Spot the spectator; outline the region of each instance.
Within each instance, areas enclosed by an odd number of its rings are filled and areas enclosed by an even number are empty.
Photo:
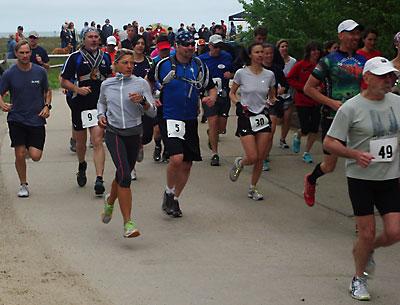
[[[102,27],[101,37],[102,41],[102,44],[105,45],[108,37],[113,35],[113,27],[110,23],[110,21],[108,18],[105,21],[105,23]]]
[[[15,34],[10,34],[9,37],[9,39],[7,43],[7,59],[16,59],[15,53],[14,50],[17,43],[15,39]]]
[[[172,27],[168,27],[168,40],[171,46],[173,46],[175,43],[175,38],[176,36],[174,32],[173,33],[173,29]]]
[[[45,49],[38,45],[39,36],[37,32],[32,30],[29,34],[29,45],[31,50],[31,54],[30,59],[31,62],[41,66],[47,70],[50,68],[49,63],[48,65],[49,59],[48,55]]]
[[[235,40],[237,33],[236,26],[235,26],[233,21],[232,20],[230,26],[229,39],[231,40]]]
[[[61,48],[64,48],[69,44],[73,45],[72,44],[72,37],[69,31],[68,30],[68,23],[64,23],[61,28],[60,35],[61,44]]]
[[[18,44],[19,40],[24,40],[25,38],[24,34],[23,33],[23,26],[18,26],[17,29],[17,31],[15,35],[15,39]]]
[[[79,37],[77,31],[74,26],[74,24],[73,22],[69,22],[68,28],[69,34],[70,32],[72,47],[73,47],[73,51],[76,51],[79,41]]]
[[[83,40],[84,33],[88,30],[89,26],[89,24],[86,20],[84,23],[84,27],[82,29],[80,33],[80,39]]]

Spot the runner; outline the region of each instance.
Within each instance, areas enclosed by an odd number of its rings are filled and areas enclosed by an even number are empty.
[[[286,142],[286,138],[290,128],[290,123],[293,110],[293,89],[289,89],[289,91],[280,95],[284,101],[283,106],[283,114],[281,118],[282,119],[281,134],[279,145],[282,149],[288,149],[289,145]],[[284,39],[280,39],[276,44],[277,49],[278,49],[280,54],[284,61],[284,66],[283,71],[286,77],[296,62],[296,59],[290,56],[288,52],[288,41]]]
[[[277,94],[285,94],[289,89],[289,84],[288,84],[284,73],[282,69],[278,64],[274,62],[274,51],[275,47],[271,44],[265,42],[263,45],[264,50],[263,61],[263,66],[264,68],[273,72],[275,77],[275,84],[274,89]],[[263,171],[270,171],[270,160],[269,155],[272,148],[273,139],[275,132],[278,119],[283,117],[284,109],[284,99],[279,96],[277,101],[272,107],[270,104],[268,111],[270,116],[271,122],[271,131],[268,135],[268,139],[265,158],[263,162]]]
[[[71,109],[73,127],[75,131],[76,143],[76,152],[79,163],[77,177],[77,182],[80,187],[85,186],[87,181],[86,173],[87,165],[85,160],[86,150],[87,134],[86,129],[89,129],[91,143],[93,144],[93,158],[97,176],[94,187],[95,195],[101,197],[104,193],[104,186],[103,175],[105,159],[105,155],[103,143],[104,130],[97,125],[97,103],[102,81],[112,74],[110,56],[99,49],[100,36],[96,29],[90,27],[84,35],[83,46],[80,50],[73,53],[69,56],[65,64],[61,73],[61,87],[73,92],[70,105]]]
[[[151,59],[145,55],[146,45],[146,41],[142,35],[136,35],[132,41],[132,47],[134,51],[134,65],[133,74],[138,77],[145,78],[149,71],[151,67],[152,63]],[[135,161],[140,162],[143,160],[144,156],[143,146],[151,142],[153,135],[153,131],[154,119],[144,115],[142,119],[143,127],[142,142],[139,148],[139,152],[137,157]],[[134,165],[131,175],[132,180],[137,180],[137,176],[136,171]]]
[[[147,73],[146,78],[149,82],[151,88],[154,93],[155,99],[155,104],[157,107],[157,115],[154,121],[153,134],[155,145],[153,153],[153,160],[156,162],[162,161],[163,162],[167,162],[168,158],[168,154],[164,146],[164,151],[162,151],[161,136],[159,125],[159,123],[162,118],[162,105],[160,101],[160,96],[161,84],[155,80],[155,72],[156,66],[161,59],[168,57],[175,54],[175,50],[172,50],[167,37],[164,35],[160,35],[157,39],[157,47],[159,50],[158,56],[154,58],[152,62],[152,66],[149,72]]]
[[[204,104],[203,106],[204,112],[208,122],[209,129],[207,130],[209,147],[212,151],[211,166],[219,166],[220,164],[218,152],[218,142],[219,134],[223,134],[226,133],[227,120],[229,116],[230,105],[229,94],[229,79],[231,79],[233,75],[232,58],[228,52],[221,50],[224,43],[222,37],[217,34],[211,36],[208,44],[210,51],[199,56],[199,57],[207,66],[210,72],[210,75],[217,86],[218,94],[216,103],[211,108]]]
[[[349,196],[351,200],[359,232],[353,250],[355,265],[355,274],[351,282],[350,291],[353,298],[359,300],[370,300],[370,295],[367,288],[367,275],[371,275],[375,267],[373,253],[375,249],[392,245],[400,240],[400,216],[399,161],[398,144],[400,133],[400,97],[390,93],[393,84],[397,77],[393,72],[399,72],[388,60],[382,57],[376,57],[366,62],[363,72],[364,78],[367,88],[340,107],[324,141],[324,147],[334,155],[346,158],[346,172]],[[378,209],[383,221],[383,232],[375,238],[376,224],[374,213],[374,206]]]
[[[15,54],[17,58],[17,63],[5,71],[0,80],[0,107],[4,112],[8,112],[7,119],[11,144],[15,152],[15,166],[20,182],[20,187],[17,193],[18,197],[29,197],[29,190],[27,180],[27,171],[26,158],[27,154],[34,161],[39,161],[42,156],[45,140],[45,130],[46,118],[50,117],[51,103],[51,94],[49,94],[49,87],[46,69],[30,62],[30,58],[32,53],[29,44],[26,40],[20,40],[15,47]],[[2,98],[8,90],[10,93],[11,103],[6,103]]]
[[[268,134],[271,130],[271,125],[269,115],[267,109],[267,103],[272,105],[276,102],[275,87],[275,78],[273,72],[263,68],[263,45],[259,43],[253,43],[248,50],[248,57],[246,60],[246,67],[238,70],[235,74],[230,93],[231,102],[236,105],[237,123],[237,129],[236,134],[240,139],[243,148],[246,156],[236,158],[229,175],[232,182],[237,180],[244,166],[249,165],[253,165],[251,181],[248,192],[248,197],[254,200],[263,200],[263,194],[257,190],[256,185],[261,174],[263,163],[266,153],[268,138]],[[240,87],[241,98],[240,99],[235,95]]]
[[[150,88],[147,82],[141,78],[132,75],[134,64],[133,51],[126,49],[122,49],[117,52],[114,63],[114,67],[116,72],[116,77],[110,78],[103,82],[101,86],[99,100],[97,107],[100,126],[106,129],[105,138],[106,144],[116,168],[116,172],[115,177],[111,185],[111,192],[105,196],[104,211],[102,215],[102,222],[109,223],[111,219],[115,200],[118,199],[124,223],[124,237],[128,238],[133,237],[138,237],[140,233],[135,223],[131,217],[132,201],[132,194],[130,189],[131,179],[130,174],[137,156],[141,139],[142,127],[142,116],[145,111],[147,115],[154,117],[156,114],[156,110]]]
[[[362,28],[359,24],[352,20],[345,20],[338,25],[338,37],[340,42],[340,46],[338,52],[333,52],[322,58],[310,76],[304,88],[304,93],[318,103],[323,104],[322,109],[321,127],[322,131],[322,138],[324,138],[333,120],[336,111],[346,100],[354,96],[360,92],[360,86],[362,78],[362,70],[366,60],[363,56],[355,54],[360,38]],[[334,170],[337,162],[337,157],[324,150],[324,159],[322,163],[317,164],[312,173],[307,174],[304,179],[304,200],[308,206],[313,206],[315,202],[316,183],[318,178]],[[323,82],[327,92],[326,96],[320,92],[320,83]]]
[[[197,58],[193,57],[196,43],[192,35],[188,32],[180,31],[176,38],[177,46],[175,56],[165,58],[159,62],[156,68],[156,78],[162,86],[161,93],[161,102],[163,106],[163,118],[160,123],[160,128],[163,141],[170,156],[170,158],[167,168],[167,183],[164,194],[162,209],[166,214],[172,217],[182,217],[182,212],[179,206],[179,198],[188,180],[190,173],[193,161],[201,161],[198,132],[198,121],[197,123],[199,95],[201,89],[209,90],[209,96],[203,98],[201,101],[211,107],[215,103],[217,96],[217,91],[214,84],[209,78],[209,73],[207,67]]]
[[[294,99],[300,124],[300,129],[294,134],[292,144],[292,151],[296,153],[300,152],[301,141],[301,137],[307,136],[306,147],[301,159],[306,163],[312,163],[313,161],[310,151],[317,137],[320,121],[320,105],[304,94],[304,86],[319,60],[321,56],[322,50],[321,46],[315,42],[309,42],[305,48],[305,54],[304,59],[296,63],[290,71],[287,78],[288,82],[295,91]]]

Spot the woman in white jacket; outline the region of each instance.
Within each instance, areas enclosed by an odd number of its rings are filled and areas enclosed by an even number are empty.
[[[132,203],[132,194],[130,188],[131,178],[130,174],[137,157],[140,140],[140,136],[142,132],[142,116],[145,112],[148,116],[155,117],[156,113],[156,109],[149,85],[144,79],[133,75],[134,59],[134,52],[127,49],[120,49],[115,56],[114,67],[117,75],[102,82],[98,104],[98,115],[99,125],[106,129],[105,138],[106,144],[116,168],[116,174],[111,186],[111,191],[105,198],[104,210],[102,216],[102,222],[107,223],[111,220],[115,200],[118,199],[124,222],[124,238],[136,237],[140,235],[135,222],[131,217]]]

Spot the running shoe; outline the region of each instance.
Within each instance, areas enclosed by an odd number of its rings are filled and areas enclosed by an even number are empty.
[[[374,275],[375,271],[376,264],[374,260],[373,253],[374,252],[372,252],[369,257],[368,260],[365,270],[364,275],[368,277],[372,277]]]
[[[163,151],[161,162],[163,163],[167,163],[169,162],[169,158],[168,154],[165,149],[164,147],[164,153]]]
[[[367,278],[365,277],[353,277],[352,281],[349,288],[352,298],[362,301],[369,301],[370,299],[370,294],[368,293]]]
[[[292,151],[295,153],[299,153],[300,151],[301,142],[299,136],[298,138],[298,133],[295,133],[292,140]]]
[[[248,197],[251,198],[251,199],[256,201],[263,200],[263,194],[260,192],[254,187],[253,188],[249,188],[248,193]]]
[[[270,169],[270,161],[268,160],[264,160],[263,162],[263,166],[262,170],[265,171],[269,171]]]
[[[202,115],[201,119],[201,123],[206,123],[207,121],[207,119],[205,115]]]
[[[104,182],[102,178],[103,177],[97,177],[94,185],[95,195],[98,197],[102,197],[105,191]]]
[[[241,172],[243,168],[243,167],[240,163],[240,162],[242,159],[242,157],[237,157],[235,160],[233,165],[230,171],[229,176],[231,181],[234,182],[238,179]]]
[[[85,160],[84,162],[80,163],[79,164],[77,176],[77,182],[80,187],[86,186],[87,180],[86,174],[87,164]]]
[[[140,146],[142,147],[140,147],[138,152],[137,159],[136,161],[140,163],[141,162],[142,162],[144,158],[144,154],[143,145]]]
[[[171,202],[171,212],[170,216],[172,216],[174,218],[182,217],[182,212],[179,206],[179,201],[173,198]]]
[[[72,138],[70,138],[70,151],[72,152],[76,152],[76,140]]]
[[[138,231],[137,226],[134,221],[130,220],[124,224],[124,235],[122,235],[126,238],[130,238],[137,237],[140,235],[139,229]]]
[[[214,154],[211,159],[211,163],[210,161],[211,166],[218,166],[220,165],[219,158],[218,154]]]
[[[310,164],[314,162],[313,161],[311,154],[307,152],[304,152],[302,158],[302,160],[306,163]]]
[[[29,197],[29,191],[28,184],[26,183],[22,183],[20,186],[20,187],[17,193],[17,196],[21,198],[25,198]]]
[[[113,209],[114,205],[108,203],[108,199],[110,196],[110,194],[108,194],[105,196],[104,205],[104,210],[101,217],[103,223],[107,224],[111,221],[112,217]]]
[[[288,149],[289,147],[289,145],[287,144],[285,139],[280,139],[279,147],[283,149]]]
[[[162,209],[167,215],[171,215],[172,213],[171,209],[172,207],[172,202],[174,199],[174,194],[167,194],[167,193],[165,190],[164,192],[162,205]]]
[[[304,189],[303,193],[304,199],[307,205],[311,207],[315,204],[315,200],[316,184],[311,184],[308,179],[308,177],[312,174],[306,174],[304,178]]]
[[[155,146],[153,154],[153,159],[155,162],[159,162],[161,159],[161,153],[162,147],[160,146]]]
[[[131,173],[131,179],[132,181],[136,181],[137,180],[137,176],[136,171],[134,168]]]

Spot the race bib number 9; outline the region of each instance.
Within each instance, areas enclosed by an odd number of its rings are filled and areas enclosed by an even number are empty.
[[[392,162],[395,157],[397,153],[398,149],[398,141],[397,137],[392,137],[394,138],[379,139],[370,141],[370,152],[374,157],[373,161],[376,162]]]
[[[267,127],[269,127],[269,121],[265,114],[260,114],[258,115],[249,117],[252,130],[255,132],[256,132],[263,129]]]
[[[92,109],[94,110],[86,110],[81,112],[82,127],[85,128],[89,128],[95,126],[97,126],[98,122],[97,115],[98,114],[97,109]]]
[[[168,120],[166,121],[167,125],[167,131],[168,137],[174,138],[173,137],[184,139],[185,131],[185,124],[183,121],[175,120]]]

